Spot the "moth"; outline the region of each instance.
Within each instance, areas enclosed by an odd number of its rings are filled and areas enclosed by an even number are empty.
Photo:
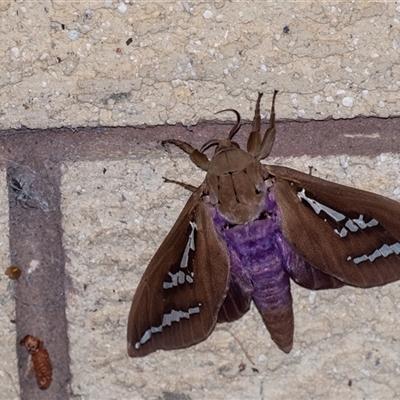
[[[240,114],[232,109],[238,120],[225,140],[211,139],[198,151],[189,144],[178,140],[165,141],[185,151],[197,166],[207,172],[204,182],[197,188],[182,184],[193,192],[173,227],[150,262],[139,284],[133,299],[128,320],[128,354],[132,357],[141,357],[159,349],[168,350],[190,346],[207,339],[217,323],[235,321],[245,314],[253,300],[272,339],[282,351],[289,353],[293,345],[294,321],[290,281],[312,290],[335,288],[348,285],[365,288],[387,284],[400,278],[400,203],[375,194],[334,183],[282,166],[260,164],[270,153],[275,137],[275,90],[273,97],[269,125],[264,135],[260,133],[261,122],[260,105],[262,94],[258,95],[252,127],[247,143],[247,150],[242,150],[232,139],[241,126]],[[210,160],[204,152],[215,145],[214,155]]]
[[[36,337],[31,335],[27,335],[20,341],[20,345],[24,345],[30,354],[33,367],[35,373],[38,386],[41,390],[45,390],[50,386],[52,378],[52,366],[49,355],[48,351],[44,347],[44,345],[42,341]]]

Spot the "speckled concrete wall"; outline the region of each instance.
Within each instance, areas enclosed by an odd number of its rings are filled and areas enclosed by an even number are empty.
[[[74,281],[75,293],[70,292],[68,313],[73,381],[73,393],[83,398],[164,399],[307,399],[323,397],[329,399],[395,399],[400,391],[399,366],[398,321],[400,317],[398,283],[367,290],[349,288],[317,292],[306,290],[292,284],[296,326],[294,348],[288,356],[279,351],[269,337],[257,311],[253,310],[236,323],[219,326],[207,341],[189,349],[170,352],[158,352],[142,359],[128,359],[126,355],[126,319],[133,290],[151,257],[179,214],[188,196],[185,190],[163,182],[162,175],[188,182],[201,182],[202,176],[195,167],[177,152],[169,155],[162,152],[147,151],[123,162],[79,164],[66,167],[64,188],[65,246],[70,262],[69,271]],[[306,157],[284,161],[285,165],[304,171],[311,165],[316,166],[318,176],[399,198],[399,157],[383,156],[372,159],[341,156],[321,159]],[[163,396],[161,392],[173,392],[176,397]]]
[[[145,2],[104,0],[98,2],[0,1],[0,127],[4,130],[23,127],[38,128],[175,124],[194,125],[201,119],[215,120],[214,112],[225,107],[239,109],[244,118],[251,119],[258,90],[269,93],[278,88],[277,119],[371,116],[400,115],[398,88],[400,80],[399,52],[400,6],[394,3],[338,2]],[[163,183],[162,176],[200,183],[202,178],[187,158],[174,150],[172,154],[144,148],[124,160],[64,163],[62,197],[64,238],[68,275],[67,296],[72,380],[70,392],[73,399],[292,399],[395,399],[400,396],[399,283],[377,289],[363,290],[351,288],[316,293],[293,286],[296,327],[294,350],[287,356],[274,347],[257,313],[252,311],[235,324],[219,326],[207,341],[187,350],[157,353],[142,359],[129,359],[126,353],[126,320],[135,287],[147,263],[176,218],[189,195],[183,189]],[[400,200],[399,155],[385,154],[370,158],[345,156],[349,149],[343,149],[343,156],[277,160],[306,172],[312,164],[317,176],[373,191]],[[8,399],[17,399],[19,391],[15,342],[13,284],[3,275],[0,279],[0,392]],[[0,216],[1,269],[8,267],[8,207],[5,189],[0,191]],[[6,188],[4,170],[0,186]],[[261,111],[266,115],[270,102]],[[3,163],[10,156],[3,153]]]
[[[43,128],[65,126],[103,125],[107,126],[176,123],[194,123],[201,118],[214,119],[213,113],[220,108],[241,108],[245,117],[252,118],[248,102],[255,99],[257,91],[271,92],[275,88],[280,90],[279,117],[322,119],[332,115],[336,118],[363,115],[400,115],[400,106],[397,94],[400,80],[399,52],[400,6],[389,2],[244,2],[217,1],[213,2],[143,2],[129,1],[69,2],[45,1],[29,2],[5,0],[0,3],[0,32],[3,39],[0,44],[1,75],[0,80],[0,123],[3,128],[25,126]]]

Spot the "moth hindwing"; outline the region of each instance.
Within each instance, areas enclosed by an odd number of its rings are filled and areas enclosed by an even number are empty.
[[[290,285],[291,279],[300,285],[315,290],[340,287],[346,284],[361,287],[381,285],[400,279],[400,227],[396,216],[400,216],[400,204],[378,195],[336,184],[285,167],[261,164],[260,161],[269,155],[275,139],[275,91],[273,97],[269,126],[264,135],[260,133],[260,102],[262,94],[258,95],[252,129],[247,142],[247,152],[231,139],[240,128],[240,114],[232,109],[238,120],[225,140],[211,139],[199,150],[180,140],[169,140],[165,142],[177,146],[187,153],[196,165],[207,172],[205,180],[198,189],[185,185],[193,193],[170,232],[150,262],[140,282],[133,299],[128,322],[128,354],[133,357],[144,356],[159,349],[169,350],[187,347],[206,339],[218,322],[230,322],[238,319],[247,312],[253,300],[271,337],[280,349],[289,353],[293,344],[294,321]],[[214,156],[210,159],[206,156],[205,151],[215,145]]]

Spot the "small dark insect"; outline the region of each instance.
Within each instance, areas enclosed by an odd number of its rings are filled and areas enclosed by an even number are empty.
[[[288,26],[284,26],[283,29],[283,33],[288,34],[290,30]]]
[[[50,386],[52,378],[52,367],[48,351],[44,347],[42,341],[35,337],[31,335],[27,335],[20,341],[20,345],[25,345],[26,348],[31,356],[33,367],[35,373],[38,386],[41,390],[45,390]]]
[[[105,168],[103,168],[103,173],[104,175],[107,171],[107,169]]]
[[[352,381],[350,378],[348,381],[348,386],[351,387],[352,385]]]
[[[21,275],[21,271],[22,272],[20,268],[16,266],[9,266],[5,271],[5,275],[7,275],[10,279],[15,280],[19,279]]]
[[[27,104],[23,103],[23,106],[25,110],[28,110],[30,108]]]
[[[239,372],[241,372],[245,370],[246,368],[246,364],[242,363],[240,364],[239,365]]]
[[[57,62],[60,63],[62,62],[62,59],[59,57],[57,57]]]
[[[126,41],[126,45],[130,45],[133,41],[133,40],[134,39],[130,38]]]

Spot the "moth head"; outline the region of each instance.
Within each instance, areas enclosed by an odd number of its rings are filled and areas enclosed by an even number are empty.
[[[209,147],[216,146],[214,154],[218,154],[224,151],[232,149],[240,149],[240,148],[239,144],[228,139],[223,140],[211,139],[202,146],[200,150],[203,154]]]

